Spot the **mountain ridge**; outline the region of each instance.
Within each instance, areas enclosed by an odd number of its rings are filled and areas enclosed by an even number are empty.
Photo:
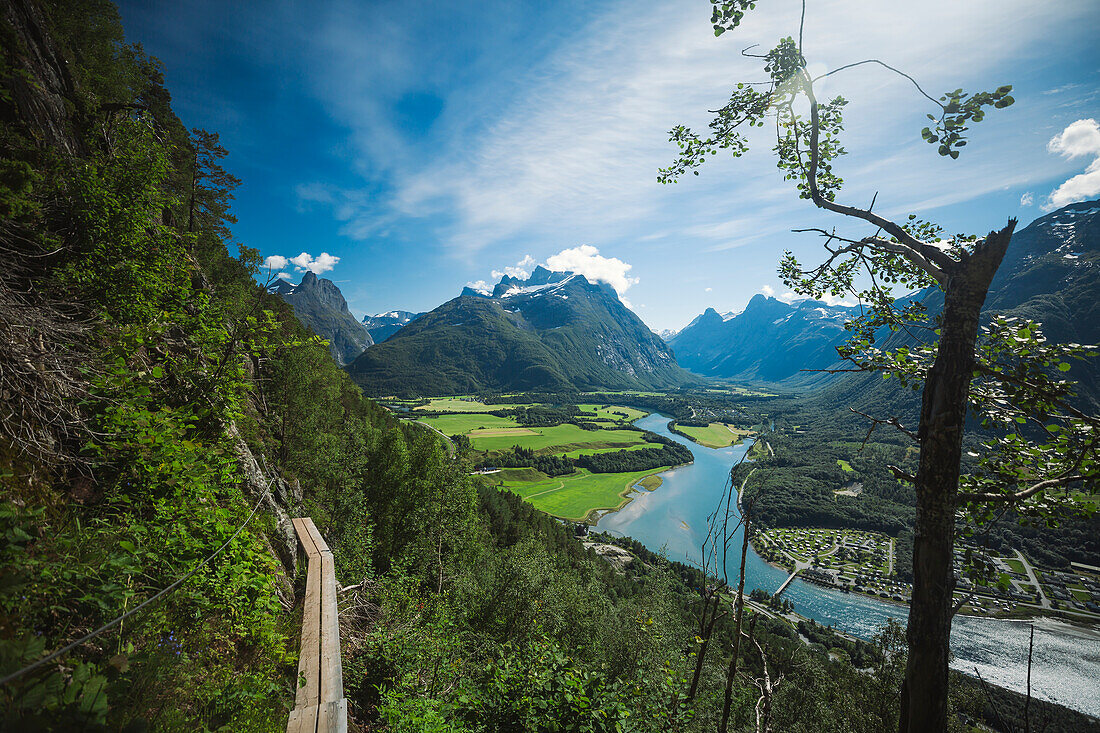
[[[367,350],[346,369],[369,394],[404,392],[435,395],[500,390],[567,391],[577,390],[674,388],[696,380],[677,365],[671,349],[632,312],[623,305],[613,289],[572,272],[554,272],[538,266],[527,280],[505,275],[489,294],[466,287],[462,294],[409,323],[385,341]]]
[[[351,314],[342,292],[331,280],[320,278],[313,272],[306,272],[297,286],[282,279],[269,289],[291,305],[297,318],[314,333],[328,341],[330,353],[339,366],[344,366],[375,343],[368,329]]]
[[[383,313],[364,316],[362,322],[369,332],[374,343],[381,343],[387,339],[410,322],[423,314],[404,310],[394,310]]]
[[[742,311],[723,314],[710,307],[669,340],[681,365],[698,374],[709,377],[737,379],[747,381],[782,382],[799,376],[803,369],[823,368],[836,361],[835,347],[846,339],[843,324],[852,309],[806,299],[789,303],[761,294],[755,294]]]

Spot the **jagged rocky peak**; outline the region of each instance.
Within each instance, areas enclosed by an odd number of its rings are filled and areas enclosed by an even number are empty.
[[[293,307],[295,314],[302,323],[316,334],[329,341],[330,351],[335,361],[343,367],[374,343],[369,330],[350,313],[347,303],[338,286],[330,280],[322,278],[311,272],[306,272],[299,284],[295,285],[285,281],[280,281],[270,288]]]
[[[379,321],[403,323],[408,323],[416,317],[422,314],[409,311],[399,310],[386,311],[388,312],[364,316],[363,323],[370,325],[375,321]]]
[[[504,297],[510,294],[515,294],[524,289],[560,283],[575,275],[571,272],[562,272],[552,271],[539,264],[526,280],[506,275],[501,280],[495,287],[492,294],[494,298]]]
[[[316,290],[316,296],[322,305],[344,313],[349,312],[346,301],[338,287],[331,280],[320,278],[312,272],[305,272],[298,287],[302,289]]]
[[[380,343],[423,314],[404,310],[392,310],[384,313],[365,316],[361,321],[368,330],[375,344]]]
[[[337,285],[330,280],[324,278],[320,278],[312,272],[306,272],[303,276],[300,283],[296,285],[284,280],[279,281],[271,287],[271,291],[282,296],[303,295],[311,296],[322,306],[344,313],[350,313],[345,299]]]

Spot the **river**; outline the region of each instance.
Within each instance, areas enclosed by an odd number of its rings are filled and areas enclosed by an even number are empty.
[[[687,446],[694,456],[694,463],[662,473],[663,484],[654,492],[640,492],[624,509],[601,516],[596,528],[633,537],[655,551],[664,551],[668,558],[701,566],[701,544],[707,532],[707,516],[715,509],[733,465],[745,455],[749,442],[715,451],[668,432],[668,417],[652,413],[634,424]],[[1036,621],[1032,674],[1032,695],[1100,717],[1100,629],[1087,629],[1044,618]],[[956,616],[952,630],[953,667],[973,674],[976,666],[986,680],[1023,693],[1026,688],[1026,663],[1030,622]],[[906,621],[907,608],[863,596],[827,589],[796,578],[784,593],[799,614],[867,640],[891,617]],[[767,564],[750,547],[746,565],[746,593],[758,587],[773,593],[787,577],[785,570]],[[735,584],[741,544],[740,533],[729,552],[731,586]]]

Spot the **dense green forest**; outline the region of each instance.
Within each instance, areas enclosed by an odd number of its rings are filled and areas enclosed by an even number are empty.
[[[763,439],[773,450],[754,450],[752,463],[739,466],[734,474],[737,481],[746,480],[744,498],[753,498],[758,522],[763,526],[847,528],[880,531],[898,538],[898,574],[909,580],[915,498],[911,485],[898,480],[887,467],[913,468],[917,458],[915,447],[901,435],[877,432],[867,441],[867,420],[821,400],[778,398],[765,404],[779,429],[765,433]],[[1043,565],[1065,568],[1072,562],[1093,563],[1100,552],[1100,514],[1059,516],[1057,523],[1026,516],[1008,509],[974,540],[991,550],[1016,548]],[[861,490],[858,496],[837,495],[833,492],[857,483]],[[968,526],[959,526],[965,538]],[[976,441],[982,432],[968,439]]]
[[[174,114],[158,61],[124,40],[116,9],[106,0],[4,3],[0,27],[0,249],[8,266],[0,274],[0,484],[1,488],[0,675],[6,676],[136,606],[193,569],[194,576],[162,600],[48,665],[0,686],[0,719],[5,730],[283,730],[294,695],[302,578],[287,517],[312,516],[334,553],[339,582],[345,690],[354,729],[400,731],[712,731],[720,711],[734,634],[732,613],[717,622],[693,699],[687,685],[702,649],[697,630],[705,578],[623,539],[636,558],[623,573],[584,549],[568,529],[507,492],[475,486],[463,451],[452,461],[434,432],[396,421],[360,391],[285,303],[257,283],[258,251],[232,242],[230,205],[236,180],[220,166],[225,154],[215,133],[190,129]],[[889,628],[872,644],[847,642],[826,629],[811,628],[807,645],[790,626],[761,615],[751,619],[732,691],[732,729],[752,730],[765,667],[780,683],[769,699],[773,729],[788,731],[881,731],[894,724],[904,652],[898,628]],[[960,686],[952,703],[956,728],[987,713],[976,691]],[[677,414],[677,398],[637,398]],[[226,549],[207,564],[202,560],[229,539]]]
[[[572,473],[578,468],[584,468],[594,473],[621,473],[643,471],[689,463],[693,460],[690,450],[683,445],[649,432],[645,432],[647,441],[661,446],[591,453],[573,458],[562,455],[537,454],[533,449],[515,446],[510,450],[483,457],[478,461],[478,468],[496,467],[501,468],[531,467],[549,476],[558,476]]]

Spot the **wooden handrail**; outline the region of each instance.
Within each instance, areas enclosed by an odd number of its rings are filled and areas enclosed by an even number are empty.
[[[299,680],[294,708],[289,717],[286,733],[347,733],[347,702],[343,695],[339,624],[337,606],[337,591],[332,554],[310,518],[295,518],[293,522],[299,540],[308,558],[306,589],[303,612],[303,623],[298,671]]]

